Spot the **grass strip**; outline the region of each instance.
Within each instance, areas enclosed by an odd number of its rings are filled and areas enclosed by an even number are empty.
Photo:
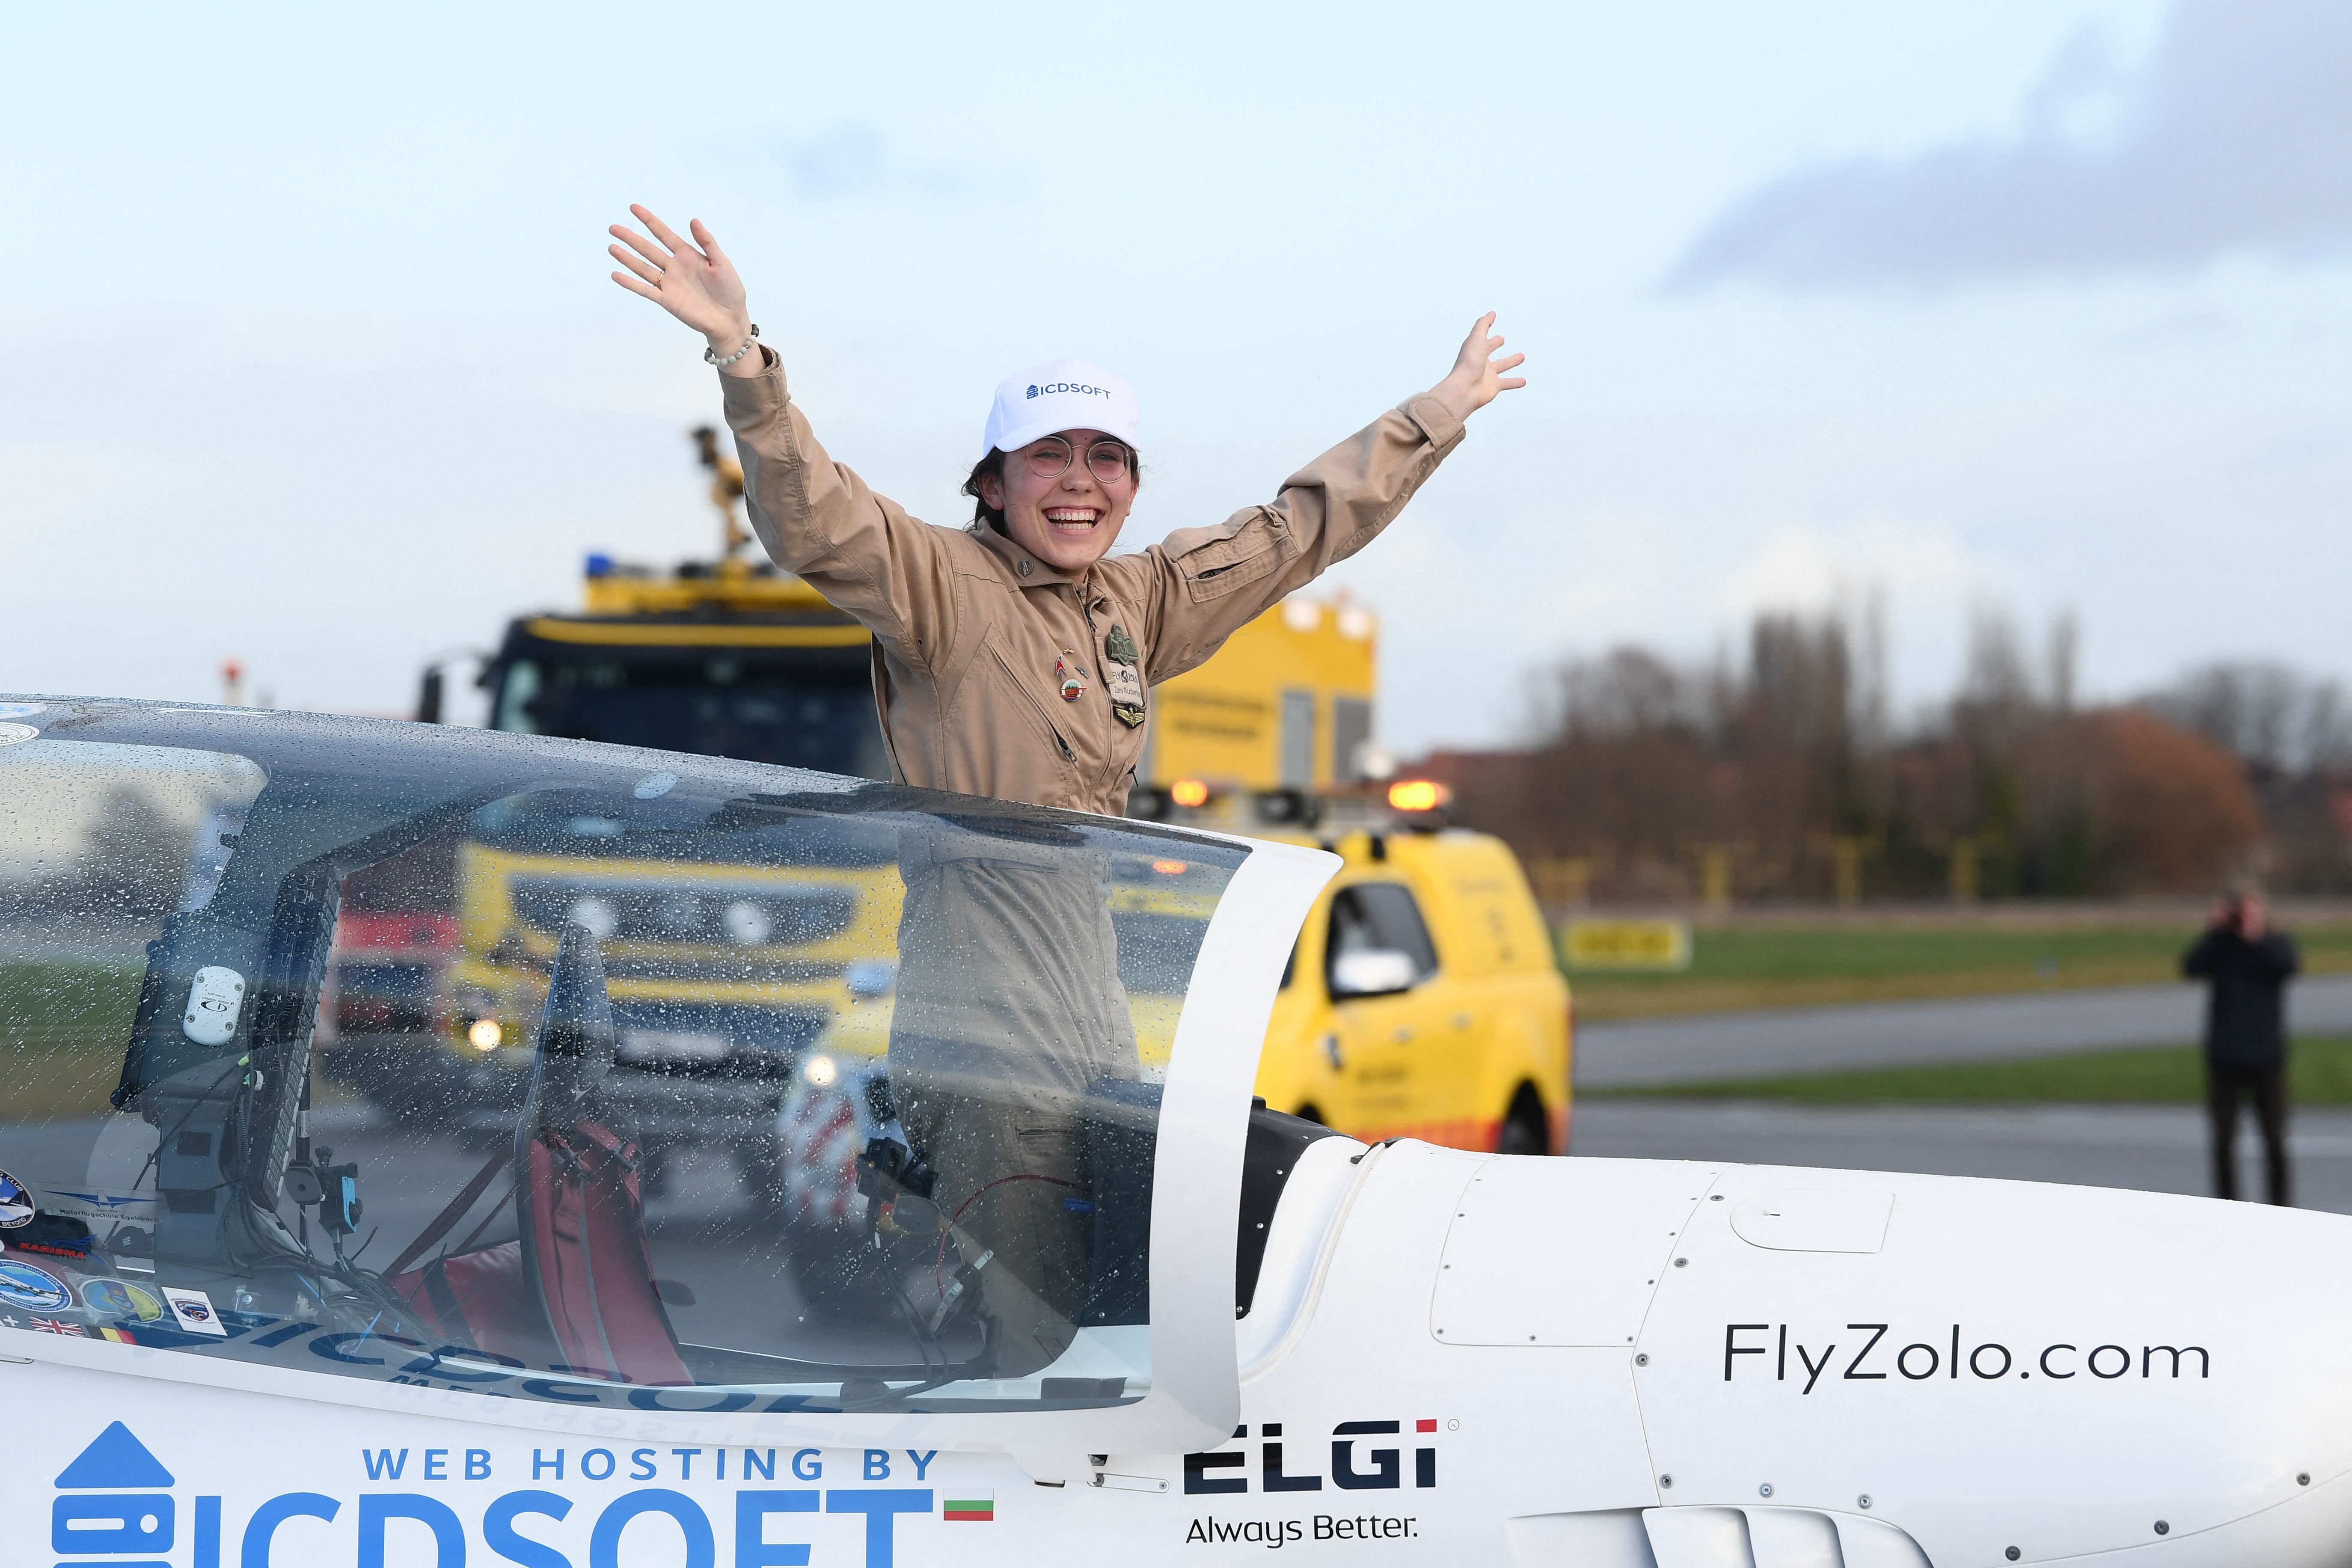
[[[2003,1060],[1853,1069],[1666,1085],[1578,1089],[1580,1099],[1756,1100],[1829,1106],[1897,1104],[2201,1104],[2206,1091],[2200,1051],[2193,1046],[2115,1049]],[[2352,1037],[2299,1037],[2293,1042],[2288,1063],[2292,1101],[2308,1105],[2352,1105]]]
[[[1920,927],[1832,925],[1701,926],[1694,931],[1693,965],[1675,973],[1639,974],[1568,970],[1580,1017],[1590,1021],[1747,1009],[2008,994],[2177,981],[2179,957],[2199,932],[2196,924],[2177,925]],[[2352,925],[2314,923],[2294,928],[2307,973],[2352,972]]]

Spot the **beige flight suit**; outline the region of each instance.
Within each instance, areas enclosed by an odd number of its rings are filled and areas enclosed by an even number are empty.
[[[877,695],[895,776],[918,786],[1111,815],[1123,813],[1145,733],[1113,712],[1106,646],[1118,627],[1137,646],[1145,689],[1199,666],[1244,625],[1376,537],[1463,437],[1465,414],[1433,393],[1413,397],[1288,478],[1273,502],[1237,512],[1219,527],[1180,530],[1141,552],[1108,556],[1076,579],[1058,572],[995,531],[924,525],[826,455],[786,391],[781,362],[771,355],[763,375],[722,378],[727,418],[738,439],[751,524],[771,557],[875,633]],[[1062,698],[1056,665],[1076,666],[1084,690],[1072,701]]]
[[[910,785],[1109,815],[1122,814],[1142,749],[1148,688],[1203,663],[1234,631],[1377,536],[1463,436],[1465,414],[1433,394],[1414,397],[1289,478],[1274,501],[1066,576],[992,530],[937,528],[917,521],[826,455],[787,393],[780,360],[767,351],[763,375],[721,378],[755,531],[771,556],[874,632],[876,697],[895,777]],[[958,1250],[968,1262],[989,1257],[981,1292],[1000,1330],[996,1376],[1019,1377],[1052,1364],[1073,1337],[1089,1274],[1087,1195],[1087,1087],[1139,1074],[1108,904],[1109,861],[1073,826],[1014,820],[908,829],[899,849],[906,889],[889,1066],[902,1125],[939,1170],[938,1202],[957,1222]],[[1111,652],[1133,645],[1134,664],[1116,668]]]

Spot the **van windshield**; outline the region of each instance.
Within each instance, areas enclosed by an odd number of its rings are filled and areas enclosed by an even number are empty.
[[[1245,849],[1181,832],[727,761],[375,721],[110,705],[38,710],[38,737],[0,747],[0,777],[19,828],[0,853],[0,1052],[13,1091],[0,1105],[0,1310],[89,1337],[367,1378],[640,1409],[933,1410],[1117,1405],[1150,1392],[1150,1207],[1161,1083],[1202,940]]]

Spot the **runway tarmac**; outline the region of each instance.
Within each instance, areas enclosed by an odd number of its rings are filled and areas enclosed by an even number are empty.
[[[2194,1042],[2200,1031],[2203,989],[2182,984],[1906,1003],[1765,1011],[1580,1025],[1577,1032],[1575,1081],[1584,1087],[1665,1084],[1851,1068],[2036,1056],[2090,1049]],[[2289,991],[2289,1027],[2303,1033],[2352,1034],[2352,974],[2300,979]]]
[[[1808,1107],[1763,1102],[1593,1099],[1576,1104],[1570,1148],[1575,1155],[1717,1161],[2018,1179],[2209,1195],[2204,1113],[2195,1107]],[[2295,1112],[2290,1126],[2292,1197],[2297,1205],[2352,1215],[2352,1110],[2330,1109]],[[2241,1194],[2261,1194],[2258,1146],[2249,1121],[2239,1142]]]

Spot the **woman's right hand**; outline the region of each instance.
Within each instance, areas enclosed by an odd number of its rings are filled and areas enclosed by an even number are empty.
[[[745,288],[738,273],[706,226],[698,218],[690,223],[691,242],[681,237],[643,205],[631,205],[631,213],[651,231],[651,240],[625,226],[614,225],[608,230],[616,241],[608,250],[625,269],[613,272],[613,279],[625,289],[656,301],[677,320],[703,334],[720,358],[733,353],[748,341],[751,326]],[[763,356],[745,355],[739,374],[753,374],[762,368]]]

